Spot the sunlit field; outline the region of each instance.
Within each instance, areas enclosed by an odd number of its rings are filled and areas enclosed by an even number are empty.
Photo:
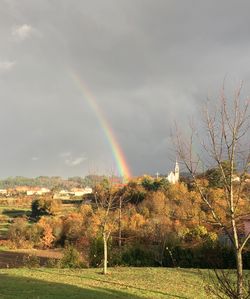
[[[105,276],[101,274],[101,269],[91,269],[71,270],[39,268],[39,269],[0,269],[1,281],[0,298],[7,299],[16,298],[25,299],[40,298],[38,299],[66,298],[70,299],[113,298],[192,298],[208,298],[204,290],[204,282],[197,269],[178,269],[156,268],[128,268],[118,267],[109,269],[109,274]]]

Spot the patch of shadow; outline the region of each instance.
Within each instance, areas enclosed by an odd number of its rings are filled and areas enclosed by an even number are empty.
[[[20,209],[4,209],[2,212],[2,214],[7,216],[11,218],[21,217],[26,216],[30,216],[31,212],[32,211],[27,211]]]
[[[66,205],[69,204],[67,205],[72,204],[76,204],[77,205],[78,204],[79,205],[83,203],[83,199],[64,199],[63,198],[62,203]]]
[[[0,274],[1,286],[0,294],[0,298],[10,299],[14,298],[23,299],[38,299],[60,299],[64,298],[71,299],[94,299],[98,298],[107,299],[129,298],[134,299],[141,299],[142,297],[124,292],[116,290],[109,289],[96,287],[92,287],[92,289],[81,287],[74,286],[67,284],[43,281],[38,279],[13,276],[7,273],[5,274]]]
[[[0,268],[16,268],[27,267],[32,268],[34,267],[45,266],[47,265],[50,258],[46,257],[42,257],[26,253],[21,252],[9,251],[2,250],[1,252],[0,250]]]

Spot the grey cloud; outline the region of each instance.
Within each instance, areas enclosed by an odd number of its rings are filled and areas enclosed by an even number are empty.
[[[4,72],[9,71],[15,66],[16,62],[14,61],[0,61],[0,72]]]
[[[33,161],[37,161],[41,158],[35,156],[30,159]]]
[[[198,118],[200,107],[207,97],[216,98],[226,75],[226,85],[230,91],[238,85],[241,79],[245,81],[245,93],[249,90],[250,68],[249,52],[250,48],[250,38],[249,34],[250,20],[248,15],[250,4],[246,1],[223,0],[219,1],[137,0],[132,1],[118,0],[69,1],[59,0],[10,0],[1,2],[0,19],[0,101],[1,105],[0,116],[1,123],[0,134],[4,136],[0,151],[1,177],[12,175],[60,175],[64,176],[83,175],[94,169],[100,172],[111,168],[115,163],[111,148],[96,114],[89,105],[85,97],[70,77],[69,71],[76,71],[87,85],[114,132],[125,154],[134,174],[162,172],[166,173],[172,165],[173,155],[170,130],[176,120],[180,126],[185,126],[190,115]],[[67,157],[60,157],[58,153],[72,153],[68,158],[69,162],[65,164]],[[19,32],[19,42],[13,41],[13,32]],[[83,161],[82,153],[86,153],[87,160]],[[31,157],[40,157],[35,162]]]
[[[25,24],[17,26],[16,26],[12,28],[12,34],[13,38],[17,41],[22,41],[30,37],[35,30],[34,29],[32,26]]]

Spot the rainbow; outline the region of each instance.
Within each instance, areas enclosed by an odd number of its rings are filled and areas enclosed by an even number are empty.
[[[100,108],[97,103],[93,94],[92,93],[80,77],[75,71],[71,71],[70,74],[73,80],[76,84],[80,90],[84,98],[95,113],[97,118],[110,146],[118,169],[119,175],[125,179],[129,179],[132,175],[127,162],[124,154],[121,147],[120,146],[111,127]]]

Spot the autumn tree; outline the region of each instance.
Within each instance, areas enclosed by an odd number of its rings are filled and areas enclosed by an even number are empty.
[[[53,231],[52,227],[49,222],[51,222],[46,217],[42,217],[37,224],[37,226],[41,228],[41,232],[40,245],[44,248],[50,248],[52,245],[55,239],[55,236],[53,235]]]
[[[250,233],[242,238],[239,232],[240,212],[239,207],[244,199],[242,195],[242,188],[245,176],[249,170],[250,158],[249,140],[250,130],[249,99],[242,99],[241,94],[242,86],[235,93],[232,100],[228,99],[223,88],[220,97],[220,102],[213,110],[214,105],[206,105],[204,109],[203,128],[196,126],[192,123],[190,127],[190,134],[188,138],[184,137],[176,127],[177,133],[174,138],[178,157],[182,162],[191,175],[196,189],[199,193],[213,220],[213,224],[221,229],[231,241],[235,253],[235,257],[237,268],[237,277],[236,284],[229,282],[224,274],[218,276],[221,286],[220,290],[230,298],[244,299],[248,297],[250,291],[244,278],[242,256],[242,252],[250,237]],[[223,197],[219,200],[211,200],[208,190],[210,186],[203,186],[198,179],[198,175],[209,163],[216,171],[212,173],[213,184],[215,177],[219,178],[219,184],[223,191]],[[225,211],[226,217],[221,217],[218,207],[223,199],[223,207]],[[238,171],[240,174],[236,183],[235,179],[238,175],[235,166],[238,166]],[[201,151],[197,151],[198,145],[201,145]],[[220,291],[216,294],[220,297]],[[195,129],[199,127],[201,131]]]
[[[144,190],[151,191],[157,191],[161,189],[168,188],[169,186],[169,182],[164,178],[157,178],[155,179],[149,176],[144,176],[141,182],[141,185],[146,189]]]
[[[124,187],[119,190],[119,194],[117,194],[119,198],[118,217],[118,245],[121,250],[122,246],[122,241],[126,239],[122,236],[122,232],[125,227],[128,228],[128,223],[129,223],[128,219],[126,219],[128,215],[125,215],[127,211],[130,211],[130,208],[134,205],[136,205],[142,202],[145,198],[147,192],[142,185],[137,179],[136,179],[129,181]]]
[[[61,204],[62,204],[60,199],[55,199],[50,196],[44,196],[33,200],[31,208],[32,208],[32,217],[38,218],[38,217],[46,215],[55,215],[59,212],[61,208]]]

